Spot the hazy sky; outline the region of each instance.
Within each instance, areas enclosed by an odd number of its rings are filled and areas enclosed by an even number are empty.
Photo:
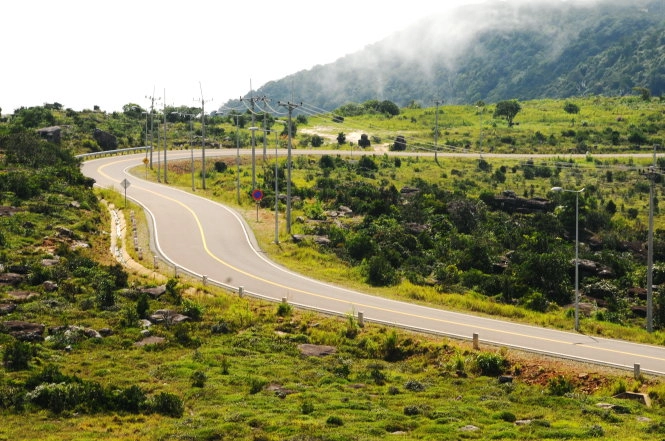
[[[122,0],[38,0],[26,1],[10,0],[3,3],[0,14],[0,106],[4,115],[21,106],[34,106],[56,102],[75,110],[91,109],[96,105],[106,111],[121,110],[123,105],[132,102],[148,108],[148,96],[165,97],[167,104],[200,106],[201,86],[206,103],[206,111],[216,109],[228,100],[247,94],[251,84],[255,90],[265,83],[317,65],[330,63],[347,54],[355,52],[424,17],[466,4],[500,0],[326,0],[251,1],[197,0],[190,1]]]

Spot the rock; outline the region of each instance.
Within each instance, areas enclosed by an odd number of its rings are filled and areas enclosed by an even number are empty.
[[[6,315],[12,313],[17,307],[17,305],[13,303],[4,303],[0,304],[0,315]]]
[[[459,429],[462,431],[471,432],[479,431],[480,429],[479,427],[472,425],[467,425]]]
[[[138,322],[139,326],[142,328],[148,328],[152,326],[152,322],[146,319],[140,319]]]
[[[98,331],[91,328],[85,328],[84,330],[83,328],[83,333],[86,337],[95,339],[99,338],[100,340],[102,337],[102,336]]]
[[[56,227],[55,228],[58,236],[61,237],[72,239],[75,237],[75,233],[71,230],[67,228],[60,226]]]
[[[93,137],[100,147],[104,150],[114,150],[118,148],[118,142],[116,137],[110,133],[104,131],[97,128],[95,128],[93,132]]]
[[[108,337],[112,335],[113,335],[113,330],[109,328],[102,328],[97,332],[103,337]]]
[[[310,240],[315,243],[319,245],[328,246],[331,242],[327,236],[307,235],[297,234],[293,234],[292,238],[295,243],[300,243],[306,240]]]
[[[59,262],[59,258],[53,258],[51,259],[42,259],[41,261],[41,265],[45,267],[49,267],[57,265]]]
[[[498,377],[498,380],[500,384],[508,383],[512,383],[513,381],[513,377],[509,375],[502,375]]]
[[[165,342],[167,340],[163,337],[151,336],[149,336],[133,344],[136,346],[140,346],[138,347],[149,345],[161,344]]]
[[[53,281],[48,280],[44,282],[43,281],[42,287],[43,285],[44,290],[48,292],[53,292],[57,290],[59,288],[58,287],[57,283]]]
[[[172,324],[176,324],[191,320],[191,318],[189,317],[171,310],[157,310],[153,314],[149,316],[149,320],[154,324],[163,323],[170,325]]]
[[[628,399],[635,400],[647,406],[647,407],[651,407],[651,400],[648,394],[632,392],[625,392],[614,396],[613,398],[622,399]]]
[[[307,344],[299,344],[298,348],[301,354],[307,356],[323,356],[330,355],[336,353],[336,348],[332,346],[321,345]]]
[[[12,272],[6,272],[8,273],[4,273],[0,274],[0,284],[17,285],[21,283],[25,279],[24,275]]]
[[[7,293],[9,298],[15,301],[20,302],[25,302],[30,301],[38,297],[39,297],[39,293],[27,291],[11,291]]]
[[[149,295],[154,298],[158,298],[166,292],[166,288],[165,284],[160,286],[147,288],[142,288],[141,287],[140,292],[145,293]]]
[[[0,332],[7,333],[22,341],[36,342],[44,340],[43,335],[45,329],[45,325],[21,321],[5,321],[0,324]]]
[[[48,127],[41,128],[36,130],[40,137],[50,142],[58,144],[61,140],[61,127],[57,126],[52,126]]]
[[[533,420],[527,419],[523,419],[525,420],[517,420],[515,421],[515,425],[519,426],[523,426],[530,425],[532,421]]]

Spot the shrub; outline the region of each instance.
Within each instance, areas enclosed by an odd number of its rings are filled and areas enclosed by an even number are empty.
[[[411,416],[418,415],[421,413],[421,409],[416,405],[408,405],[404,407],[403,411],[404,415]]]
[[[194,372],[193,372],[190,378],[192,383],[192,387],[204,388],[207,378],[206,374],[202,371],[198,370]]]
[[[179,418],[184,414],[184,405],[182,399],[172,393],[162,392],[150,400],[150,410],[156,413],[167,416]]]
[[[404,387],[408,390],[413,392],[417,392],[425,390],[425,386],[420,382],[416,380],[409,380],[405,383]]]
[[[478,354],[476,358],[476,365],[481,375],[488,376],[496,376],[502,374],[507,366],[508,362],[505,357],[499,354],[486,352]]]
[[[306,401],[302,403],[301,408],[301,413],[305,415],[306,415],[310,414],[314,412],[314,406],[310,401]]]
[[[340,417],[336,416],[331,416],[327,418],[326,423],[327,425],[334,426],[341,426],[343,425],[343,421]]]
[[[508,411],[501,411],[495,418],[500,419],[506,422],[514,423],[517,419],[515,415],[512,413]]]
[[[574,387],[570,380],[566,379],[563,375],[561,375],[549,379],[547,389],[549,394],[557,396],[562,396],[566,394],[571,393],[574,389]]]
[[[7,344],[3,353],[3,366],[10,371],[15,371],[28,369],[31,360],[34,355],[34,349],[30,343],[24,342],[19,340],[15,340],[12,342]]]
[[[248,381],[250,388],[249,393],[253,395],[262,391],[266,384],[266,381],[262,379],[256,378],[250,378]]]
[[[198,321],[202,319],[203,313],[203,307],[195,302],[185,298],[182,302],[182,308],[183,314],[189,317],[193,320]]]
[[[145,393],[140,387],[133,385],[116,393],[115,398],[115,403],[114,407],[118,410],[134,413],[138,413],[144,408],[147,398]]]
[[[289,316],[292,311],[292,306],[289,304],[284,302],[280,302],[278,305],[277,310],[277,315],[281,317]]]
[[[222,173],[222,172],[226,171],[227,167],[227,164],[223,161],[215,161],[214,166],[215,171]]]

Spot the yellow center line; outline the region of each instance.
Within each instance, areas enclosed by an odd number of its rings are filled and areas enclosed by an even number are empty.
[[[587,348],[605,352],[651,359],[659,361],[665,361],[665,358],[645,355],[594,346],[582,343],[573,343],[556,339],[525,334],[517,332],[497,329],[483,326],[473,325],[422,315],[381,307],[369,305],[361,303],[352,303],[356,306],[418,319],[428,320],[434,322],[496,333],[500,333],[517,337],[525,337],[535,340],[560,344],[569,344],[584,348]],[[144,187],[140,187],[145,191],[175,203],[179,205],[189,212],[196,222],[205,252],[213,259],[225,266],[237,272],[246,276],[262,282],[268,284],[291,291],[318,298],[338,302],[344,301],[336,298],[291,287],[260,277],[252,273],[247,272],[228,263],[211,252],[207,244],[205,233],[199,218],[195,212],[188,206],[181,201],[148,189]],[[121,162],[125,161],[118,161],[99,167],[97,171],[107,178],[115,182],[121,182],[102,171],[103,168]]]

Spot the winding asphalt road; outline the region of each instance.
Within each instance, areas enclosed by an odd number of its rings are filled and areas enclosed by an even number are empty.
[[[566,332],[447,311],[378,297],[317,281],[284,268],[265,257],[246,222],[232,209],[199,196],[164,185],[146,181],[130,174],[128,170],[140,164],[145,155],[141,153],[124,156],[115,156],[89,160],[83,163],[82,170],[85,175],[95,179],[98,186],[124,192],[121,183],[125,178],[131,183],[126,190],[127,196],[145,208],[152,220],[153,241],[158,253],[173,266],[237,292],[241,287],[246,294],[278,301],[285,299],[292,305],[340,315],[363,313],[364,320],[440,335],[470,340],[475,333],[481,343],[510,347],[548,355],[631,370],[638,363],[643,373],[665,376],[665,347],[631,343],[619,340],[605,339],[573,332]],[[237,153],[232,150],[206,150],[207,157],[219,155],[233,156]],[[189,159],[189,152],[171,152],[168,159]],[[293,155],[307,152],[294,150]]]

